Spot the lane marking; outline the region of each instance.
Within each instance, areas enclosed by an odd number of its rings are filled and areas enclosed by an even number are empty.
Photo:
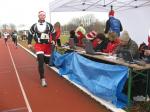
[[[22,84],[20,78],[15,64],[10,50],[9,46],[7,47],[11,58],[11,60],[13,64],[14,69],[16,73],[17,79],[19,83],[19,85],[21,89],[21,91],[23,95],[23,97],[25,101],[26,107],[27,105],[28,112],[32,112],[32,110],[27,97]]]
[[[18,111],[19,112],[23,110],[27,110],[27,108],[25,107],[21,107],[19,108],[15,108],[7,110],[3,110],[2,112],[17,112]]]

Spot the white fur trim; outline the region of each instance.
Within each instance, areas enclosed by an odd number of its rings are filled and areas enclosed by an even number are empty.
[[[44,52],[43,51],[40,51],[36,52],[36,54],[44,54]]]

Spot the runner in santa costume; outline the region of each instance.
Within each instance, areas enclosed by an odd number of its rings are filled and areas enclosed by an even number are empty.
[[[41,81],[41,85],[44,87],[48,86],[47,85],[44,74],[44,63],[48,64],[49,62],[49,60],[51,52],[51,46],[52,42],[54,45],[54,39],[50,38],[50,34],[51,36],[54,32],[55,33],[54,27],[49,23],[45,21],[46,15],[47,14],[43,11],[40,11],[38,14],[39,19],[37,23],[33,24],[30,29],[28,37],[28,47],[31,48],[32,46],[31,44],[33,37],[35,41],[36,42],[34,46],[34,48],[36,52],[38,63],[38,68],[40,76]]]

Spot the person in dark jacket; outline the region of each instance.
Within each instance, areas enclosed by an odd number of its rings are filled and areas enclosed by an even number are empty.
[[[17,49],[17,31],[15,29],[12,33],[11,38],[12,36],[12,41],[13,41]]]
[[[105,49],[106,49],[107,46],[109,42],[108,37],[107,39],[103,33],[98,33],[96,37],[97,42],[97,46],[93,49],[97,52],[101,52]]]
[[[123,50],[129,50],[134,59],[138,59],[139,57],[139,53],[138,44],[130,38],[130,37],[127,31],[123,31],[120,37],[120,45],[116,48],[115,53],[119,55]]]
[[[120,32],[123,30],[122,25],[119,19],[115,18],[114,15],[114,10],[111,10],[109,13],[109,18],[106,22],[105,34],[107,34],[109,32],[117,32],[115,33],[119,36],[118,37],[120,36]]]
[[[70,38],[73,38],[76,45],[78,42],[78,40],[76,34],[75,36],[75,32],[76,31],[72,30],[70,32]]]

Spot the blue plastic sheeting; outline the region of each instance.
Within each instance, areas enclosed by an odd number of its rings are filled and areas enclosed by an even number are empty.
[[[92,93],[97,96],[111,102],[112,103],[117,107],[122,108],[126,106],[127,102],[127,96],[122,93],[122,90],[127,79],[128,73],[128,67],[123,66],[119,65],[114,65],[97,62],[92,61],[74,52],[62,55],[57,52],[53,52],[54,60],[53,59],[54,64],[59,70],[60,75],[67,75],[71,81],[72,81],[84,87]]]

